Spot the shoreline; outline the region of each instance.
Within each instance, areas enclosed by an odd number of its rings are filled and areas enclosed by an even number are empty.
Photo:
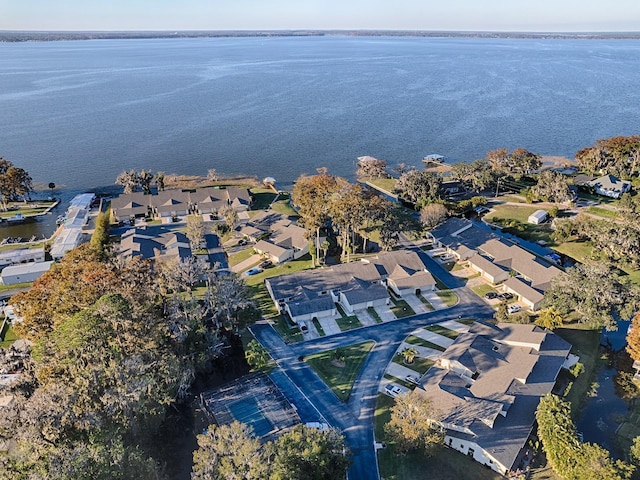
[[[82,40],[143,39],[204,38],[251,38],[280,37],[309,37],[332,36],[356,37],[437,38],[478,38],[509,39],[610,40],[633,40],[640,39],[640,31],[600,32],[529,32],[507,31],[461,31],[415,30],[378,30],[356,29],[334,30],[310,29],[301,29],[297,30],[200,30],[156,31],[89,31],[33,30],[4,30],[0,31],[0,43]]]

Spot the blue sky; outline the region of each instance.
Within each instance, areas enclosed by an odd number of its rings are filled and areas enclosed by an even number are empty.
[[[636,0],[0,0],[0,30],[170,30],[297,29],[390,29],[413,30],[479,30],[502,31],[640,31],[640,1]]]

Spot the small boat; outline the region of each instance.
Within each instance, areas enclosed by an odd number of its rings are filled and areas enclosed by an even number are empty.
[[[56,225],[63,225],[66,220],[66,219],[65,215],[58,215],[57,219],[56,220]]]
[[[25,221],[25,217],[20,213],[17,213],[17,214],[11,217],[9,217],[6,219],[8,223],[21,223]]]

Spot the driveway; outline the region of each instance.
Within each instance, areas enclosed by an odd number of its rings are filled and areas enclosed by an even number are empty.
[[[231,271],[235,273],[239,273],[244,271],[248,269],[261,262],[263,258],[261,255],[255,254],[247,259],[235,265],[230,267]]]
[[[455,341],[450,338],[430,331],[425,329],[417,329],[416,331],[412,332],[415,336],[419,337],[429,342],[444,348],[448,347]]]
[[[404,339],[415,330],[424,326],[460,317],[466,318],[487,319],[492,318],[493,310],[473,293],[464,288],[457,288],[455,292],[461,300],[459,304],[446,310],[436,311],[352,330],[329,337],[323,337],[296,344],[287,345],[266,321],[258,323],[251,327],[256,337],[270,352],[278,367],[271,375],[284,371],[291,383],[283,393],[294,405],[299,398],[312,404],[314,408],[304,407],[314,415],[313,408],[330,424],[341,430],[352,453],[352,463],[347,474],[350,480],[378,480],[377,458],[375,453],[373,424],[376,400],[382,377],[391,360]],[[367,357],[354,384],[350,398],[346,403],[342,403],[306,363],[298,360],[302,356],[363,342],[369,340],[375,341],[375,346]],[[433,349],[429,355],[441,354]],[[414,347],[422,353],[421,348]]]

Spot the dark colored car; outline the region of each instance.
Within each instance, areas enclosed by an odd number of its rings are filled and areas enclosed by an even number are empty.
[[[489,291],[491,292],[486,293],[484,296],[485,299],[489,299],[489,300],[498,298],[499,296],[497,292]]]
[[[273,265],[272,261],[268,260],[264,260],[259,266],[259,268],[265,269],[263,268],[269,268],[273,266]]]
[[[508,292],[504,292],[504,293],[499,294],[499,298],[506,300],[510,300],[514,298],[514,295]]]

